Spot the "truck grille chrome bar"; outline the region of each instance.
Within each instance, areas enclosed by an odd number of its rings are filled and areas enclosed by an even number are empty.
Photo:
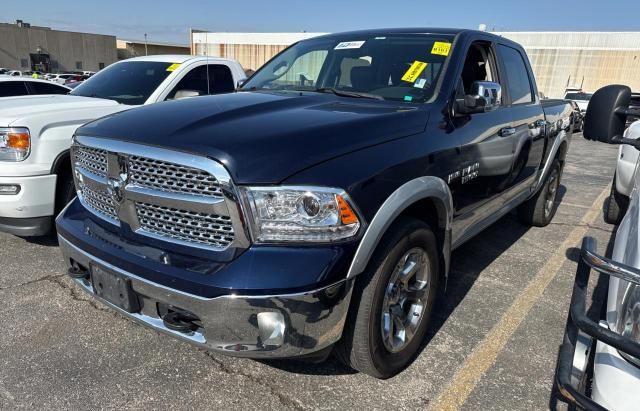
[[[72,167],[78,196],[84,207],[95,215],[112,224],[120,226],[123,221],[135,232],[141,235],[173,243],[219,251],[232,247],[248,247],[248,238],[240,216],[234,188],[228,173],[221,164],[207,158],[169,150],[129,143],[91,137],[77,136],[71,150]]]

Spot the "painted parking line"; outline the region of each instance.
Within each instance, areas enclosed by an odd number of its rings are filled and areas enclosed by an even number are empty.
[[[485,373],[494,363],[498,355],[502,351],[509,340],[562,267],[566,260],[565,252],[568,248],[579,245],[589,228],[599,216],[602,203],[609,194],[609,186],[599,194],[579,223],[569,234],[557,250],[547,261],[535,276],[517,296],[511,305],[482,341],[478,344],[455,374],[448,385],[443,389],[430,407],[435,410],[456,410],[460,409]]]

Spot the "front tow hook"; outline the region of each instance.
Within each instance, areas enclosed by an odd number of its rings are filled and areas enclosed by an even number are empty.
[[[197,318],[188,315],[184,313],[178,312],[170,312],[165,315],[162,318],[164,326],[170,330],[178,332],[187,334],[195,331],[200,327],[193,321],[197,321]]]

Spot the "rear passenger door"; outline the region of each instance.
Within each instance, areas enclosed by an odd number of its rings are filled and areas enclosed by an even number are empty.
[[[8,97],[28,95],[29,92],[24,81],[6,81],[4,82],[0,82],[0,97]]]
[[[508,202],[519,196],[529,195],[529,188],[533,186],[534,180],[540,167],[545,149],[545,118],[527,57],[523,51],[508,44],[498,44],[497,49],[507,86],[503,91],[511,120],[510,133],[512,133],[513,151],[511,171],[506,183],[503,199]]]

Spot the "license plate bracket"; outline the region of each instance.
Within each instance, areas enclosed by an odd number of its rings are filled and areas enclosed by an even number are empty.
[[[137,295],[133,290],[130,279],[118,273],[97,265],[92,264],[90,267],[92,284],[94,293],[99,297],[129,313],[140,312],[140,303]]]

